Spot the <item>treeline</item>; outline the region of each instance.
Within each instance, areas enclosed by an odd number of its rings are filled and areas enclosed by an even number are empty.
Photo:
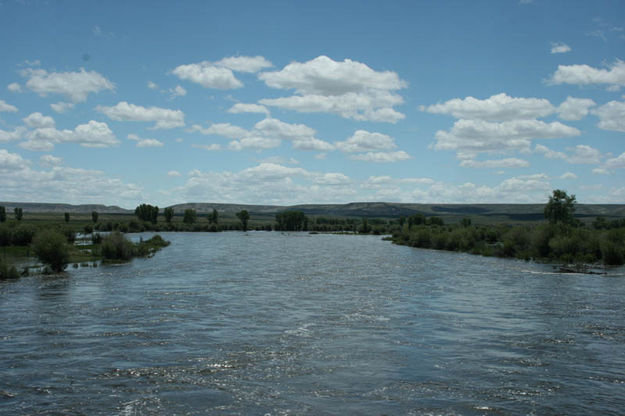
[[[400,230],[393,233],[392,240],[397,244],[407,245],[415,247],[466,252],[488,256],[511,257],[521,259],[568,263],[602,263],[608,265],[620,265],[625,263],[625,221],[621,220],[610,221],[598,218],[589,227],[574,218],[575,204],[575,197],[566,195],[564,191],[556,190],[545,207],[545,215],[546,223],[537,225],[498,225],[494,226],[472,225],[468,218],[455,225],[446,225],[431,221],[405,222]]]

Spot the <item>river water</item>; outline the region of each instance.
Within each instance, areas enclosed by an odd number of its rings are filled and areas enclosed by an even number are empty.
[[[150,259],[138,259],[127,265],[72,269],[60,277],[29,277],[0,284],[0,415],[81,415],[326,414],[503,415],[536,414],[625,414],[625,272],[621,267],[606,275],[556,274],[546,265],[397,246],[373,236],[311,235],[303,233],[230,232],[226,233],[172,233],[163,235],[173,243]]]

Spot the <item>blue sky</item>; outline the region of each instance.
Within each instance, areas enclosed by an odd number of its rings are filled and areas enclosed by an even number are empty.
[[[114,204],[129,208],[143,202],[164,206],[185,202],[223,202],[261,204],[333,203],[369,201],[441,203],[509,203],[544,202],[552,189],[565,189],[583,203],[625,203],[625,4],[621,1],[357,1],[125,2],[0,0],[0,201],[18,201]]]

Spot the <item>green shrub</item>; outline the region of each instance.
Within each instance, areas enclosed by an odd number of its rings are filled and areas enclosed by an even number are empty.
[[[134,251],[134,244],[128,240],[119,232],[114,232],[102,239],[101,252],[103,259],[108,260],[129,260],[133,257]]]
[[[69,261],[69,251],[66,238],[63,234],[58,231],[49,228],[38,233],[33,240],[33,249],[36,255],[44,264],[49,265],[54,272],[60,272],[65,269]]]
[[[26,246],[32,243],[34,237],[36,233],[36,229],[34,227],[25,225],[19,225],[12,230],[11,243],[13,245]]]
[[[618,245],[611,241],[605,241],[601,248],[603,263],[607,265],[621,265],[625,263],[625,254],[622,246]]]
[[[0,259],[0,280],[15,279],[19,278],[19,274],[17,270],[14,266],[10,266],[3,261],[4,260]]]

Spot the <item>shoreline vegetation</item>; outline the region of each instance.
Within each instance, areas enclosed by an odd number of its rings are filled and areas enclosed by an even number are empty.
[[[563,264],[560,271],[589,272],[596,265],[621,265],[625,263],[625,218],[608,219],[600,217],[584,222],[575,217],[576,199],[560,190],[554,190],[544,208],[544,221],[517,224],[503,223],[474,223],[470,217],[462,218],[459,222],[448,224],[441,217],[418,214],[388,218],[363,217],[359,218],[326,215],[306,216],[303,211],[291,209],[276,213],[274,217],[252,215],[245,208],[233,215],[225,215],[213,209],[207,213],[199,214],[193,209],[176,212],[170,207],[161,210],[157,206],[142,204],[135,209],[134,216],[126,214],[101,214],[94,210],[89,214],[25,214],[21,208],[15,208],[10,216],[4,206],[0,206],[0,280],[29,274],[28,266],[19,271],[14,265],[36,256],[49,272],[60,272],[72,263],[73,267],[130,261],[133,257],[149,257],[169,243],[157,234],[149,240],[133,243],[124,237],[124,233],[181,231],[186,232],[217,232],[234,230],[287,231],[323,233],[391,235],[387,238],[395,244],[421,248],[463,252],[486,256],[494,256]]]

